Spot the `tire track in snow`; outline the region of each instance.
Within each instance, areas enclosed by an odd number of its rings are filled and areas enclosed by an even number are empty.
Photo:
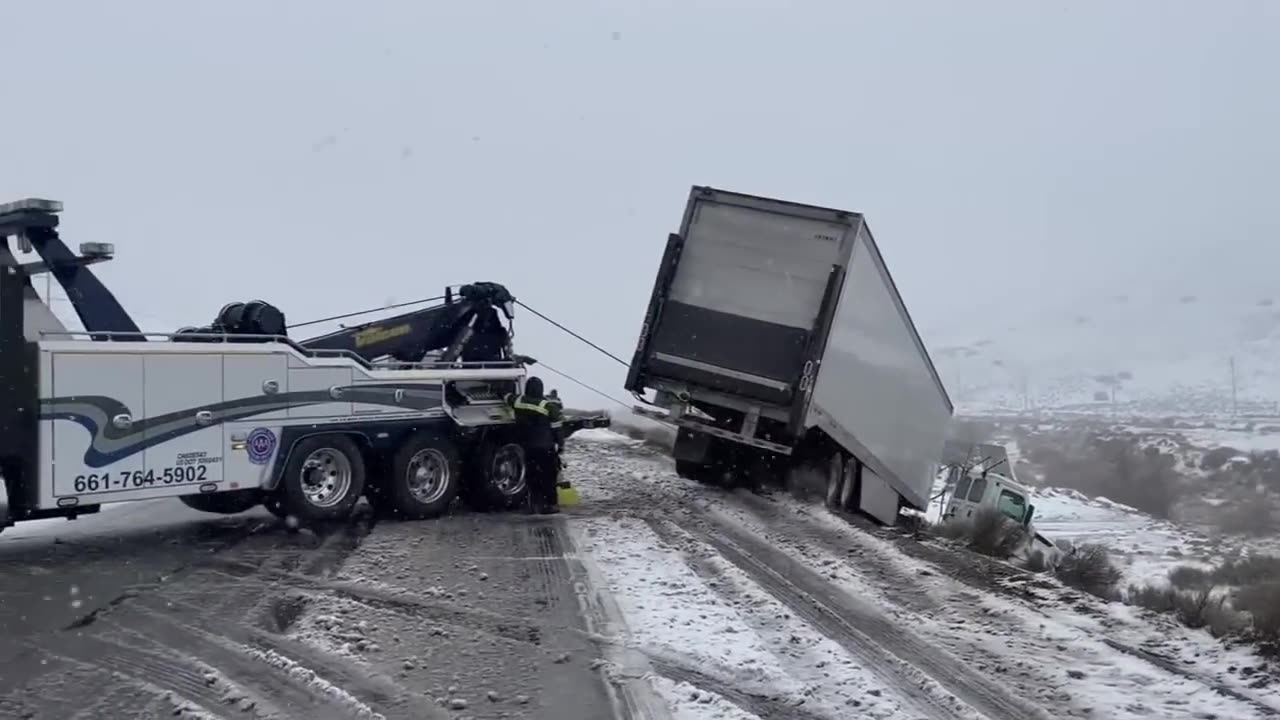
[[[744,691],[700,671],[659,658],[650,656],[650,663],[657,674],[676,682],[684,682],[697,688],[718,695],[739,708],[756,716],[761,720],[828,720],[828,716],[821,714],[815,714],[789,703],[770,697]]]
[[[762,561],[758,556],[742,550],[737,545],[701,528],[684,526],[684,530],[713,549],[723,559],[741,570],[764,590],[813,628],[845,649],[868,671],[875,675],[884,685],[897,693],[908,707],[920,717],[935,720],[950,720],[969,717],[962,709],[944,702],[926,690],[930,680],[924,677],[914,677],[891,656],[841,617],[840,613],[822,598],[825,593],[816,596],[788,578],[800,577],[799,571],[812,572],[791,561],[795,568],[790,568],[775,558],[770,562]],[[664,542],[678,548],[690,542],[662,518],[646,517],[649,526]],[[826,582],[816,577],[802,584],[810,587]],[[1033,715],[1011,716],[1007,720],[1029,720]],[[898,671],[891,670],[897,664]]]
[[[255,657],[255,649],[243,643],[255,629],[251,626],[254,610],[270,604],[280,589],[279,578],[282,568],[322,575],[341,564],[356,547],[371,523],[369,514],[359,514],[350,522],[322,534],[263,532],[272,523],[257,523],[244,534],[153,583],[137,586],[81,617],[62,631],[32,640],[28,659],[45,658],[89,669],[73,683],[58,677],[57,663],[3,674],[10,676],[0,706],[36,687],[54,687],[84,708],[113,704],[102,710],[102,717],[134,716],[154,694],[165,694],[215,715],[230,711],[244,717],[286,718],[304,716],[311,720],[344,720],[359,716],[373,716],[321,682],[311,682],[291,668],[274,667]],[[134,697],[108,692],[123,679],[139,688]],[[404,717],[426,717],[418,711]]]
[[[867,670],[878,674],[885,684],[913,702],[925,718],[963,718],[966,710],[979,712],[994,720],[1051,720],[1043,708],[1009,696],[1008,690],[901,626],[875,608],[859,602],[801,562],[725,518],[716,518],[715,504],[735,505],[733,494],[690,486],[681,498],[656,482],[632,481],[604,506],[640,512],[659,536],[679,547],[682,538],[663,522],[667,519],[679,519],[680,528],[708,545],[795,613],[862,662]],[[641,449],[595,447],[572,465],[598,464],[601,471],[615,469],[627,474],[635,472],[620,455],[631,455],[657,468],[662,459]],[[927,692],[930,685],[969,708],[953,706]],[[587,479],[586,486],[597,483]]]
[[[887,590],[916,582],[913,577],[867,544],[812,515],[786,513],[783,509],[761,498],[734,496],[735,504],[764,525],[787,528],[789,532],[826,549],[836,556],[855,555],[860,567],[869,566],[886,579],[880,586]],[[967,551],[925,549],[920,547],[903,548],[894,542],[894,548],[959,583],[978,592],[1010,593],[1012,589],[989,577],[981,583],[971,575],[971,571],[960,571],[955,568],[971,560],[1000,567],[1004,577],[1025,575],[1035,578],[1025,571],[1009,569],[997,562],[983,558],[955,557]],[[1215,679],[1196,672],[1156,653],[1126,644],[1109,637],[1098,637],[1101,642],[1112,649],[1144,661],[1164,671],[1197,683],[1222,696],[1248,705],[1266,717],[1280,717],[1280,710],[1244,692],[1236,690]],[[865,532],[866,521],[856,517],[850,518],[843,513],[834,513],[836,517],[851,523],[850,531],[857,533]],[[910,604],[913,593],[902,591],[892,594],[892,600]],[[968,602],[949,602],[947,608],[966,608],[972,605]],[[965,651],[990,655],[977,645],[969,645]],[[871,539],[880,542],[893,542],[875,532]],[[1048,618],[1043,609],[1032,606],[1032,610]],[[1042,687],[1052,681],[1040,677]],[[935,607],[943,607],[937,601],[927,601]],[[990,662],[995,663],[999,660],[992,655]]]
[[[873,667],[877,661],[909,666],[930,679],[961,702],[993,719],[1026,720],[1051,718],[1042,708],[1009,696],[1008,690],[886,617],[878,609],[859,602],[815,571],[765,540],[728,522],[705,515],[700,523],[693,523],[683,528],[717,551],[795,612],[856,656],[866,658]],[[905,690],[920,699],[922,695],[917,683],[907,682]],[[930,698],[929,707],[955,712]],[[898,677],[890,686],[902,688],[904,678]],[[908,678],[916,673],[903,669]]]

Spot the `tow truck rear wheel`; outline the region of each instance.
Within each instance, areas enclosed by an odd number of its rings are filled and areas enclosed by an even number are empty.
[[[396,454],[388,481],[378,494],[377,506],[405,519],[423,519],[437,517],[444,514],[458,494],[460,486],[461,462],[454,444],[445,438],[429,434],[420,434],[411,437]]]
[[[517,442],[485,442],[480,450],[479,461],[470,475],[470,480],[467,490],[467,502],[475,511],[500,511],[511,510],[526,501],[528,488],[526,459],[522,446]]]
[[[279,502],[279,510],[303,523],[346,518],[362,496],[365,481],[365,464],[360,448],[351,438],[342,435],[330,434],[309,437],[299,441],[290,454],[281,483]]]

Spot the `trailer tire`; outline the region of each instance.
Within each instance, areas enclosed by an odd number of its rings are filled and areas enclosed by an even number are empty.
[[[846,479],[846,461],[841,451],[835,450],[828,460],[826,471],[826,482],[825,503],[830,508],[839,508],[844,492],[844,486]]]
[[[293,516],[301,523],[341,519],[348,516],[363,494],[366,473],[363,455],[357,443],[345,435],[327,434],[304,438],[293,447],[285,468],[279,491],[280,509],[288,516]]]
[[[722,474],[718,465],[714,464],[705,464],[692,461],[676,459],[675,463],[677,475],[683,478],[707,485],[720,485]]]
[[[378,504],[395,516],[406,519],[425,519],[438,517],[446,513],[460,490],[462,465],[455,445],[450,440],[435,434],[419,433],[408,438],[395,455],[386,485],[380,489]]]
[[[844,478],[839,499],[839,508],[845,510],[856,511],[858,507],[860,489],[859,485],[860,475],[860,462],[853,458],[847,458],[845,463]]]
[[[503,511],[513,509],[526,501],[528,493],[527,466],[524,450],[520,444],[513,442],[486,442],[481,447],[478,460],[470,475],[466,491],[468,505],[478,511]]]

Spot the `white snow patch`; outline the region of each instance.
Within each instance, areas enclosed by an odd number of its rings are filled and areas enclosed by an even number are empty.
[[[860,532],[823,508],[807,508],[786,497],[779,502],[845,534],[848,540],[871,550],[909,573],[932,570],[920,583],[945,609],[937,613],[916,613],[897,606],[882,590],[883,585],[854,580],[854,573],[829,574],[853,595],[878,599],[888,615],[934,639],[956,655],[981,663],[1003,663],[1020,673],[1058,680],[1062,691],[1096,707],[1107,707],[1109,719],[1230,717],[1240,719],[1264,716],[1252,705],[1208,690],[1206,682],[1217,682],[1245,693],[1245,681],[1225,673],[1227,667],[1258,665],[1259,659],[1246,649],[1227,649],[1206,632],[1176,626],[1154,627],[1128,605],[1096,602],[1109,617],[1101,619],[1068,607],[1048,604],[1034,607],[989,593],[976,593],[973,588],[936,572],[927,562],[907,556],[888,541]],[[1173,657],[1196,679],[1173,673],[1104,644],[1103,638]],[[792,555],[819,572],[830,572],[823,554],[792,547]],[[1248,694],[1280,710],[1280,695],[1268,688],[1247,690]],[[749,527],[752,523],[743,513],[727,510]],[[756,526],[756,534],[769,534],[767,529]],[[1070,670],[1080,677],[1064,677]]]
[[[351,711],[353,720],[386,720],[385,716],[377,712],[346,691],[320,676],[314,671],[281,654],[271,650],[260,650],[252,648],[245,648],[246,654],[284,671],[297,680],[317,690],[339,702]]]
[[[611,430],[600,428],[587,428],[576,432],[570,437],[570,440],[579,440],[589,442],[595,442],[628,445],[639,445],[643,442]]]
[[[758,716],[743,710],[720,695],[703,690],[684,682],[675,682],[660,676],[650,675],[647,679],[657,693],[667,705],[671,712],[672,720],[761,720]]]
[[[1093,716],[1122,720],[1220,717],[1241,720],[1270,716],[1253,704],[1217,693],[1214,683],[1280,710],[1280,689],[1250,686],[1253,681],[1235,670],[1263,665],[1248,647],[1228,648],[1202,630],[1191,630],[1166,617],[1088,597],[1072,601],[1089,612],[1059,604],[1053,588],[1036,590],[1033,601],[1024,601],[990,593],[948,576],[945,568],[904,554],[893,542],[855,528],[831,513],[775,493],[776,501],[795,515],[795,521],[765,520],[740,499],[676,478],[666,457],[626,457],[602,447],[590,458],[596,472],[585,484],[644,482],[700,512],[720,513],[789,552],[795,558],[844,587],[850,595],[879,605],[884,614],[945,651],[977,667],[1000,673],[1009,688],[1048,708],[1075,709],[1077,714],[1091,707]],[[1035,499],[1039,528],[1052,539],[1101,540],[1136,559],[1127,567],[1131,581],[1163,574],[1169,565],[1187,561],[1175,553],[1191,554],[1201,540],[1193,532],[1130,510],[1097,502],[1077,492],[1042,488]],[[843,533],[852,548],[861,548],[862,567],[856,557],[840,557],[802,538],[797,524],[814,521]],[[1107,645],[1108,640],[1168,658],[1176,672]],[[915,604],[901,602],[907,594],[934,601]],[[706,637],[688,637],[685,646],[694,647]],[[630,573],[656,572],[639,565]],[[739,603],[739,615],[749,618]]]
[[[583,550],[592,554],[628,626],[632,643],[653,654],[686,660],[701,671],[727,681],[798,693],[802,688],[785,673],[758,636],[747,630],[739,613],[708,588],[675,551],[668,548],[639,520],[623,519],[616,521],[574,518],[574,524],[582,526]]]
[[[825,709],[836,718],[855,710],[859,717],[879,719],[899,718],[907,711],[896,695],[838,644],[804,622],[732,564],[711,553],[701,556],[714,573],[706,581],[689,567],[681,553],[665,545],[644,523],[633,519],[573,521],[585,529],[584,549],[591,553],[633,634],[631,640],[657,656],[668,656],[688,666],[743,688],[753,686],[771,694],[784,693],[804,700],[807,709]]]

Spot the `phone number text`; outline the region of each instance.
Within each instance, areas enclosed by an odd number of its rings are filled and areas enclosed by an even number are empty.
[[[77,474],[72,482],[76,493],[89,493],[203,482],[208,476],[208,465],[186,465],[182,466],[148,470],[108,472],[100,474]]]

